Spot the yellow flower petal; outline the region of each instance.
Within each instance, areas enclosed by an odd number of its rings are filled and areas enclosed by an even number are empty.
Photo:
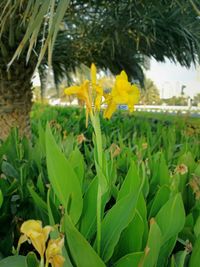
[[[62,267],[64,262],[64,258],[62,256],[62,249],[64,245],[64,238],[57,238],[59,239],[51,240],[48,243],[48,245],[46,251],[46,261],[47,263],[51,263],[52,267]]]
[[[117,108],[117,106],[115,102],[111,101],[110,102],[107,107],[105,111],[104,112],[104,118],[110,119],[112,115],[115,111]]]
[[[26,235],[29,236],[30,232],[34,231],[39,232],[43,231],[42,230],[42,222],[38,220],[28,220],[24,222],[21,226],[20,231]]]
[[[30,240],[32,244],[38,252],[40,254],[41,258],[43,257],[45,249],[47,239],[50,232],[53,228],[49,226],[42,228],[42,222],[37,220],[28,220],[23,223],[20,229],[20,231],[24,234],[21,238],[20,242],[24,240],[25,240],[25,236]]]
[[[60,255],[56,255],[52,260],[51,263],[52,267],[62,267],[64,264],[65,258],[64,257]]]
[[[81,87],[79,86],[70,86],[72,87],[65,88],[64,93],[67,95],[71,95],[78,94],[78,93],[81,89]]]
[[[96,67],[94,63],[91,64],[91,70],[90,68],[91,74],[91,80],[92,84],[96,84]]]

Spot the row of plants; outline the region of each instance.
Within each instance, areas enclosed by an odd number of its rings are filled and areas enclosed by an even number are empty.
[[[200,134],[198,126],[180,119],[168,120],[155,120],[145,117],[129,115],[124,112],[115,114],[111,120],[107,121],[101,117],[101,112],[89,110],[90,119],[88,128],[85,128],[85,110],[52,108],[48,107],[36,107],[32,114],[32,123],[33,131],[32,141],[18,136],[17,130],[13,130],[7,140],[1,144],[0,153],[1,176],[0,183],[0,250],[1,254],[0,267],[8,266],[23,267],[41,266],[68,267],[110,266],[115,267],[158,267],[162,266],[179,267],[195,267],[199,265],[200,253],[200,152],[199,140]],[[50,110],[46,115],[39,112],[41,108]]]

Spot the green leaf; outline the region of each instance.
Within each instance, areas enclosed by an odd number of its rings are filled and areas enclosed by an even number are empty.
[[[32,187],[28,185],[27,187],[28,187],[29,192],[35,203],[35,204],[37,207],[38,208],[45,214],[47,215],[48,214],[47,205],[45,201],[34,191]]]
[[[152,267],[156,266],[157,261],[162,242],[162,235],[160,229],[158,225],[154,219],[151,219],[150,224],[150,229],[147,244],[145,249],[143,258],[141,258],[139,267]]]
[[[184,267],[185,265],[186,257],[188,254],[189,253],[185,250],[183,251],[179,251],[179,252],[175,254],[175,262],[177,267]]]
[[[5,258],[4,259],[0,261],[0,267],[28,267],[26,261],[26,257],[24,256],[20,256],[16,255],[18,256],[12,256]]]
[[[115,263],[113,267],[134,267],[138,266],[139,263],[141,258],[143,257],[144,253],[142,252],[138,252],[134,253],[131,253],[127,255],[126,255],[120,259]]]
[[[117,200],[118,201],[122,198],[128,195],[132,190],[137,191],[141,183],[141,181],[139,177],[137,167],[134,161],[131,161],[130,167],[123,183],[120,189]]]
[[[3,161],[2,164],[1,169],[3,173],[7,176],[14,178],[19,178],[19,175],[15,168],[8,162],[7,161]]]
[[[97,254],[95,251],[87,241],[76,228],[73,224],[70,218],[67,214],[65,214],[64,219],[64,225],[67,242],[69,249],[74,261],[78,267],[88,267],[88,263],[90,266],[101,267],[106,267],[102,260],[101,259]]]
[[[200,234],[200,216],[199,216],[196,221],[194,228],[194,232],[196,237],[198,237]]]
[[[35,253],[33,252],[29,252],[26,258],[27,266],[28,267],[39,267],[39,262],[37,258]]]
[[[162,152],[161,156],[158,168],[159,168],[159,173],[158,171],[159,178],[159,182],[161,186],[167,184],[169,184],[170,178],[167,163],[166,165],[166,161]]]
[[[127,227],[122,233],[120,238],[117,250],[118,251],[117,254],[118,258],[127,254],[140,251],[142,250],[142,244],[144,229],[144,223],[142,218],[138,211],[136,211],[136,213],[133,219]]]
[[[136,207],[139,196],[142,189],[143,184],[143,180],[142,182],[139,177],[135,177],[133,185],[133,189],[127,196],[120,199],[108,212],[102,222],[102,230],[101,251],[101,255],[105,262],[109,260],[113,253],[114,249],[118,242],[121,234],[123,230],[127,227],[135,215]],[[125,184],[126,182],[126,178],[124,182]]]
[[[194,245],[191,256],[189,263],[189,267],[195,267],[199,266],[200,260],[200,235],[199,235]]]
[[[70,216],[75,224],[77,223],[80,217],[82,211],[83,203],[81,188],[80,183],[70,163],[58,147],[52,134],[49,126],[47,126],[46,133],[46,144],[47,166],[50,181],[54,191],[57,197],[65,209],[68,210]]]
[[[78,148],[74,149],[76,150],[73,150],[70,156],[69,161],[71,163],[74,170],[75,171],[78,178],[80,182],[81,187],[82,187],[84,175],[85,171],[84,173],[85,166],[84,168],[84,161],[83,156],[80,152]]]
[[[163,243],[164,243],[172,237],[177,234],[183,229],[185,222],[185,212],[181,195],[180,193],[179,193],[175,195],[175,196],[168,200],[166,204],[162,207],[158,213],[155,218],[161,230],[163,238]]]
[[[3,203],[3,194],[1,190],[0,188],[0,209]]]
[[[149,215],[148,217],[150,218],[155,216],[163,205],[168,201],[170,194],[170,190],[168,186],[166,185],[162,185],[164,186],[160,187],[155,196],[150,210]]]
[[[82,214],[81,219],[80,231],[86,239],[90,239],[94,233],[95,231],[96,219],[97,199],[98,180],[97,177],[95,177],[90,184],[88,189],[85,194],[83,202],[83,210]]]
[[[177,240],[177,235],[175,235],[163,244],[160,250],[160,254],[159,254],[157,266],[163,266],[163,265],[165,266],[166,261],[167,263],[168,258],[171,254],[173,250]]]

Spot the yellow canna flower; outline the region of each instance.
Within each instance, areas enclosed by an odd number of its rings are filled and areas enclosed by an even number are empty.
[[[49,262],[52,266],[53,267],[62,267],[64,263],[64,257],[62,255],[62,250],[64,243],[64,238],[57,238],[59,239],[51,240],[48,243],[48,245],[46,251],[46,266],[48,266]]]
[[[90,81],[86,80],[79,86],[72,86],[65,89],[64,91],[66,95],[77,95],[77,97],[81,100],[85,102],[86,106],[86,107],[89,113],[91,111],[92,105],[89,93],[89,82]]]
[[[106,97],[106,101],[105,101],[108,105],[104,113],[104,117],[109,119],[117,108],[117,105],[122,104],[127,104],[130,112],[134,111],[134,106],[139,100],[140,92],[136,85],[132,85],[128,82],[128,78],[126,73],[124,72],[126,71],[122,71],[116,78],[116,80],[113,88],[110,94]]]
[[[102,86],[98,83],[97,84],[96,72],[96,68],[95,64],[92,63],[91,66],[91,80],[93,92],[95,93],[95,99],[94,104],[95,108],[99,111],[100,110],[101,102],[103,94],[103,90]]]
[[[20,238],[18,244],[18,249],[23,242],[27,241],[31,241],[32,244],[39,254],[40,254],[41,258],[43,258],[46,246],[46,242],[48,238],[50,231],[52,231],[54,229],[50,226],[44,226],[46,227],[42,228],[42,222],[38,220],[28,220],[23,223],[20,229],[21,233],[23,233]]]

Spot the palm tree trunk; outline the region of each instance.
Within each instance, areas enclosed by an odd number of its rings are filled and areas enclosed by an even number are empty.
[[[33,72],[33,67],[26,66],[24,62],[18,62],[13,64],[8,72],[5,68],[5,66],[0,65],[0,139],[5,140],[9,134],[12,128],[17,127],[21,136],[25,135],[29,137],[30,135],[30,125],[29,114],[31,109],[32,103],[32,93],[31,88],[32,86],[31,79]]]

